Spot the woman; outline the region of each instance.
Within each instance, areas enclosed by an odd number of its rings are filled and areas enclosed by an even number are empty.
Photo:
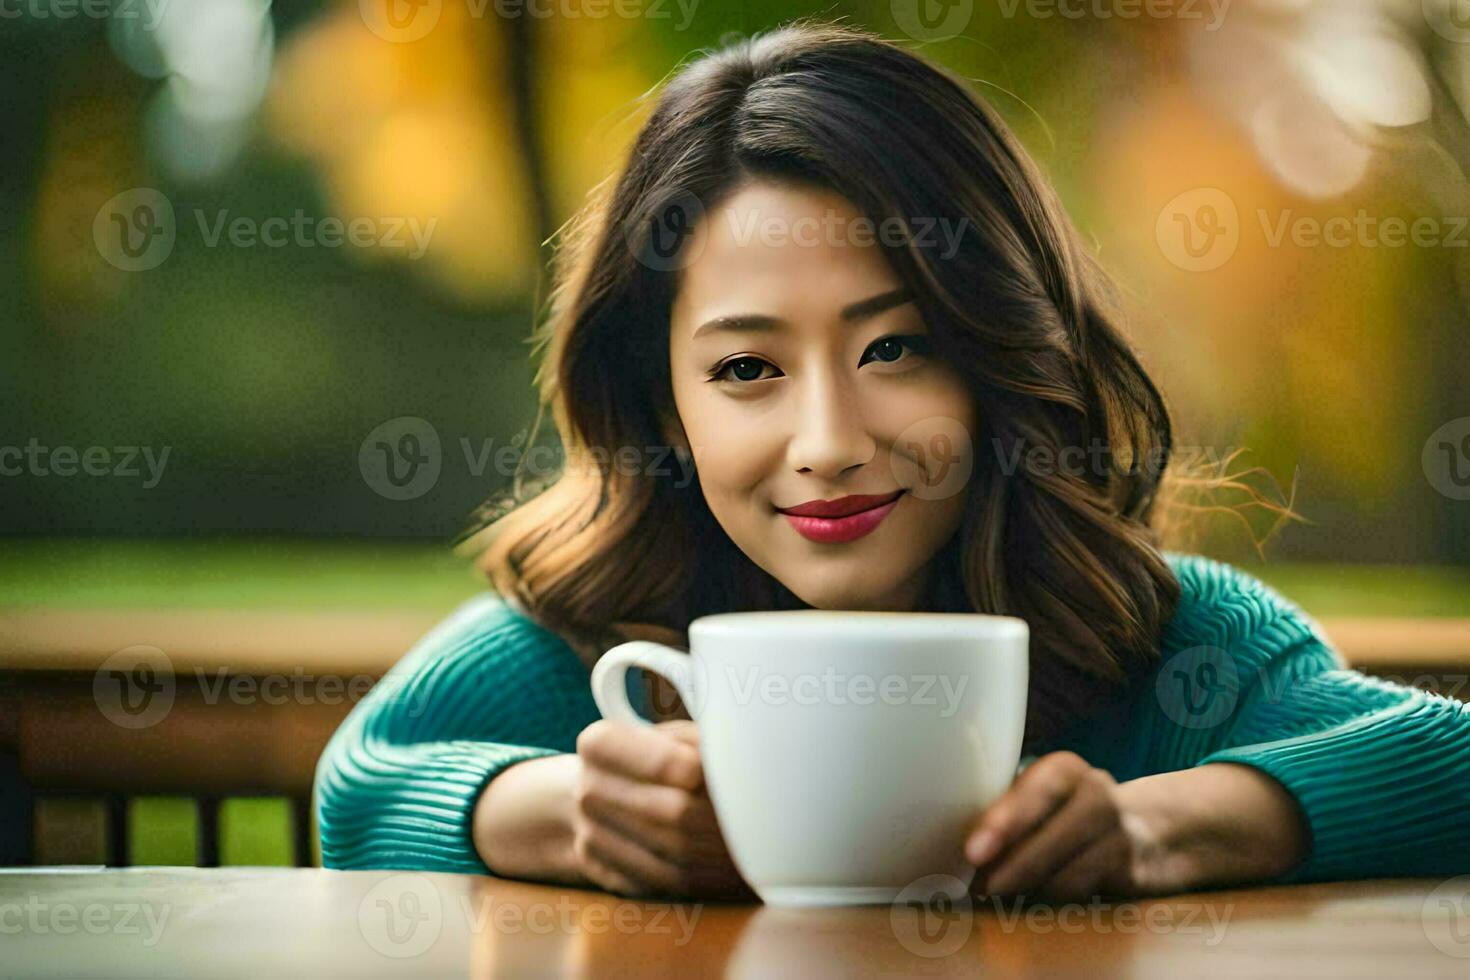
[[[980,611],[1026,618],[1033,639],[1025,766],[1009,791],[977,818],[967,848],[982,893],[1055,897],[1162,894],[1238,882],[1463,871],[1470,818],[1470,720],[1462,703],[1351,672],[1299,608],[1231,566],[1161,548],[1171,422],[1163,400],[1116,327],[1105,284],[1045,182],[995,114],[952,74],[858,29],[802,22],[704,56],[669,81],[616,183],[585,212],[561,258],[539,382],[568,458],[559,480],[491,517],[482,562],[498,593],[471,602],[426,637],[352,713],[321,758],[316,785],[323,858],[327,867],[453,870],[595,886],[619,893],[750,897],[726,849],[702,779],[697,728],[667,711],[651,730],[601,721],[588,690],[588,669],[602,650],[636,635],[681,642],[693,617],[721,611],[796,608]]]

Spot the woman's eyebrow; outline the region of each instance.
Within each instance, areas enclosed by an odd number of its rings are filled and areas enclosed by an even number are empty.
[[[696,328],[691,337],[696,338],[705,333],[714,332],[732,332],[755,333],[779,330],[786,324],[781,318],[762,314],[739,314],[714,317]],[[844,322],[855,323],[912,300],[912,294],[905,286],[845,306],[838,315]]]

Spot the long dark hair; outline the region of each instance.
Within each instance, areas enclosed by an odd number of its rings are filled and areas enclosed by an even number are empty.
[[[898,45],[854,27],[802,20],[700,56],[667,81],[620,174],[602,186],[559,241],[549,313],[536,332],[542,416],[549,408],[569,464],[548,481],[517,480],[513,492],[482,511],[481,565],[498,590],[575,644],[589,662],[612,643],[647,628],[682,637],[691,619],[710,612],[801,607],[804,603],[745,556],[714,521],[697,484],[679,481],[680,468],[615,466],[619,448],[668,446],[668,421],[675,416],[669,372],[669,314],[678,271],[646,260],[649,229],[673,226],[694,201],[707,212],[748,180],[797,181],[838,192],[875,223],[927,214],[970,228],[950,255],[910,242],[886,248],[894,269],[913,293],[939,352],[960,370],[972,389],[981,423],[964,524],[940,555],[943,570],[928,608],[1019,615],[1032,629],[1028,746],[1086,717],[1158,658],[1158,635],[1179,600],[1179,586],[1162,552],[1154,514],[1170,452],[1171,426],[1165,402],[1120,331],[1109,286],[1045,180],[996,113],[957,75]],[[1069,446],[1089,465],[1004,467],[1003,460],[1035,460],[1034,446],[1058,460]]]

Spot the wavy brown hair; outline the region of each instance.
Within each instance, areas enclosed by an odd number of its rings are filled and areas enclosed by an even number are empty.
[[[1089,715],[1158,659],[1158,635],[1179,600],[1180,587],[1162,553],[1155,513],[1171,447],[1171,421],[1164,400],[1120,331],[1108,280],[1087,251],[1045,179],[992,108],[950,71],[860,28],[803,20],[699,56],[667,81],[620,174],[602,184],[559,241],[547,316],[535,334],[540,402],[534,433],[550,408],[566,463],[548,482],[517,477],[509,496],[485,506],[472,544],[495,588],[571,643],[590,664],[607,646],[634,635],[655,635],[686,646],[689,621],[712,612],[796,608],[806,605],[734,546],[679,466],[619,466],[619,451],[652,461],[654,447],[669,446],[674,407],[669,371],[670,310],[679,272],[646,260],[653,228],[672,228],[694,200],[708,213],[743,183],[755,180],[795,181],[838,192],[875,223],[919,215],[969,220],[958,250],[942,256],[911,241],[885,247],[894,270],[913,293],[939,352],[956,366],[970,384],[984,431],[975,434],[976,458],[963,525],[941,553],[928,609],[1016,615],[1031,625],[1031,685],[1026,742],[1031,747]],[[1096,466],[1001,466],[1035,447],[1058,454],[1075,446]]]

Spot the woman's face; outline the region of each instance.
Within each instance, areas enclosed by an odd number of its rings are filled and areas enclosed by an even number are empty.
[[[707,214],[694,231],[672,311],[670,349],[673,396],[707,504],[721,527],[749,558],[805,602],[818,608],[908,611],[920,605],[931,560],[962,522],[976,420],[971,392],[955,370],[928,353],[928,329],[885,257],[879,234],[843,197],[817,190],[763,182],[743,188]],[[840,502],[837,510],[863,512],[840,519],[787,514],[788,509],[856,495],[879,499]]]

